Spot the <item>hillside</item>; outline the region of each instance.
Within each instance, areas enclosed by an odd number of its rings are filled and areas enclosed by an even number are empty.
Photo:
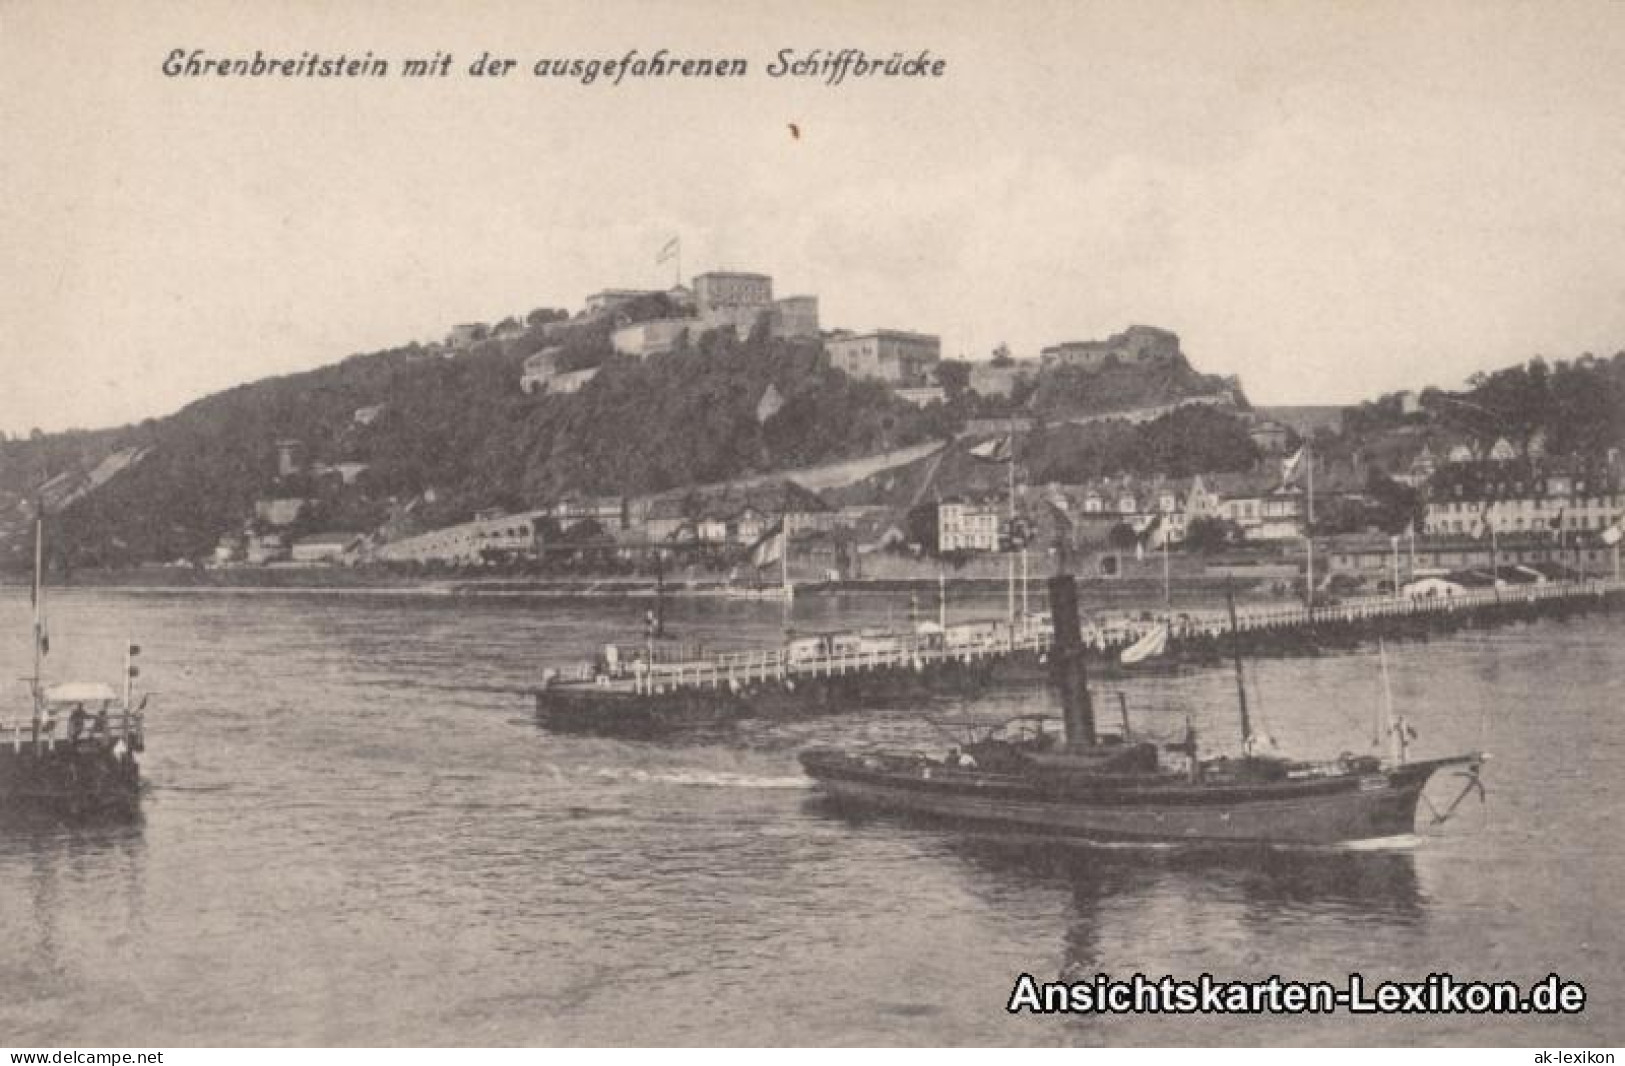
[[[1550,361],[1540,357],[1498,371],[1476,374],[1460,392],[1428,388],[1414,394],[1392,393],[1343,410],[1340,435],[1326,444],[1332,449],[1366,455],[1387,470],[1403,464],[1426,446],[1437,458],[1458,447],[1477,458],[1487,458],[1498,448],[1508,448],[1521,461],[1546,461],[1559,457],[1598,462],[1625,451],[1625,351],[1603,359],[1587,354],[1573,360]]]
[[[1071,482],[1120,473],[1173,474],[1250,469],[1259,459],[1246,427],[1247,407],[1236,379],[1197,373],[1177,347],[1147,357],[1045,369],[1021,398],[979,397],[955,381],[947,403],[915,408],[877,382],[856,380],[832,368],[819,343],[774,340],[763,328],[744,341],[725,329],[643,361],[614,354],[609,338],[616,322],[671,313],[658,294],[609,316],[537,310],[524,326],[512,319],[462,348],[413,345],[349,358],[318,370],[241,385],[139,425],[0,441],[0,566],[27,567],[30,500],[38,493],[60,518],[52,543],[57,566],[109,566],[204,558],[223,534],[270,527],[277,500],[306,501],[296,519],[275,518],[284,533],[423,529],[455,523],[485,508],[521,509],[543,505],[566,494],[635,495],[851,460],[952,438],[970,419],[1019,415],[1035,426],[1018,444],[1025,480]],[[1426,442],[1467,441],[1480,454],[1502,438],[1523,453],[1602,455],[1625,444],[1625,353],[1606,359],[1529,363],[1477,377],[1460,393],[1431,389],[1403,401],[1399,393],[1344,410],[1342,434],[1326,439],[1324,455],[1355,454],[1366,467],[1395,472]],[[1005,472],[951,450],[875,476],[839,492],[837,501],[907,506],[928,494],[995,491]],[[547,347],[558,371],[598,371],[577,393],[526,392],[518,386],[526,357]],[[1152,417],[1182,400],[1229,394],[1237,406],[1190,406]],[[1099,417],[1138,409],[1144,418]],[[778,402],[761,406],[770,387]]]
[[[524,357],[541,346],[538,330],[453,354],[417,345],[354,357],[322,369],[243,385],[203,399],[166,418],[99,435],[71,459],[82,468],[120,449],[136,449],[140,458],[95,491],[67,504],[55,543],[61,561],[84,567],[201,558],[223,534],[253,523],[256,501],[294,497],[314,500],[288,532],[374,529],[414,501],[413,521],[426,527],[461,520],[479,508],[532,506],[565,493],[642,493],[860,456],[950,435],[954,417],[939,406],[922,412],[876,383],[854,381],[831,368],[818,346],[773,341],[763,331],[742,342],[727,330],[706,335],[698,346],[643,362],[611,353],[607,328],[597,321],[550,334],[576,366],[601,366],[600,374],[578,393],[525,395],[518,387]],[[18,469],[48,470],[43,446],[65,447],[48,440],[12,443]],[[278,443],[296,440],[297,474],[278,476]],[[770,383],[784,400],[780,410],[758,422],[757,405]],[[15,566],[23,538],[4,540]],[[339,468],[361,473],[347,484]]]
[[[1260,453],[1248,436],[1246,423],[1232,412],[1194,405],[1145,422],[1110,420],[1084,425],[1060,424],[1036,426],[1029,432],[1016,435],[1015,451],[1018,480],[1026,484],[1064,483],[1072,485],[1119,474],[1187,476],[1199,473],[1250,471],[1260,462]],[[842,503],[888,506],[903,509],[926,500],[956,496],[975,497],[999,496],[1007,492],[1008,465],[976,459],[964,446],[879,474],[829,495]]]
[[[1333,405],[1258,405],[1253,408],[1260,416],[1269,419],[1289,428],[1301,437],[1312,438],[1319,432],[1338,432],[1341,428],[1345,407]]]
[[[1172,352],[1152,356],[1134,362],[1111,358],[1096,367],[1060,366],[1042,372],[1029,404],[1032,410],[1052,420],[1169,405],[1190,397],[1231,393],[1237,406],[1245,409],[1246,403],[1236,379],[1196,371],[1184,353],[1176,348]]]

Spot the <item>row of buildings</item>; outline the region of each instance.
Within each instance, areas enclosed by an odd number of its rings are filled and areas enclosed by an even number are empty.
[[[1431,478],[1424,527],[1428,533],[1474,535],[1535,533],[1565,537],[1577,534],[1600,533],[1618,521],[1625,510],[1625,492],[1617,463],[1588,464],[1575,460],[1524,461],[1515,459],[1453,464],[1441,469]]]
[[[797,554],[829,548],[832,564],[905,541],[906,517],[887,506],[837,506],[788,479],[640,497],[567,497],[544,507],[514,513],[486,512],[450,527],[385,536],[344,532],[295,537],[274,530],[223,538],[215,561],[304,564],[367,562],[470,565],[544,558],[549,552],[611,551],[634,560],[657,548],[680,555],[757,561],[763,544],[780,533],[803,543]],[[1306,487],[1295,480],[1256,474],[1206,474],[1189,477],[1106,478],[1078,485],[1020,486],[1015,493],[944,499],[935,504],[937,550],[944,554],[974,555],[1009,550],[1013,528],[1023,543],[1043,550],[1063,544],[1080,552],[1154,551],[1183,543],[1199,519],[1222,520],[1246,541],[1294,558],[1305,533],[1309,502]],[[1625,515],[1625,492],[1613,470],[1577,471],[1555,466],[1519,480],[1509,471],[1480,471],[1481,483],[1440,484],[1447,497],[1427,501],[1425,523],[1405,538],[1360,534],[1316,538],[1327,572],[1385,579],[1391,567],[1405,571],[1553,563],[1582,569],[1608,565],[1609,550],[1601,534]],[[1323,470],[1314,500],[1317,515],[1363,496],[1360,486]],[[1470,490],[1502,493],[1492,501],[1470,496]]]
[[[1187,478],[1106,478],[1084,484],[1024,487],[1016,493],[1015,516],[1026,523],[1034,542],[1048,545],[1063,542],[1079,549],[1109,544],[1116,526],[1127,527],[1144,547],[1155,549],[1184,542],[1191,524],[1203,518],[1230,522],[1245,540],[1259,544],[1301,538],[1308,502],[1305,488],[1259,475],[1205,474]],[[953,497],[938,502],[937,541],[942,552],[990,552],[1002,549],[1012,508],[1008,495],[989,494],[973,499]],[[1335,498],[1348,495],[1342,487],[1333,496],[1317,493],[1317,506],[1330,506]]]
[[[772,276],[754,272],[714,271],[694,276],[691,288],[680,284],[665,290],[622,288],[601,290],[588,296],[578,321],[589,321],[618,314],[637,301],[660,296],[676,312],[668,316],[628,322],[613,331],[611,341],[614,352],[641,359],[668,354],[716,329],[731,328],[742,339],[764,324],[776,339],[821,342],[833,366],[854,378],[885,383],[902,398],[920,406],[945,399],[935,372],[942,359],[941,337],[923,332],[886,328],[862,332],[821,328],[818,298],[813,295],[774,296]],[[1137,364],[1179,356],[1179,337],[1170,331],[1136,324],[1103,340],[1071,341],[1044,348],[1037,360],[1002,359],[972,364],[969,388],[984,396],[1010,396],[1022,379],[1033,380],[1040,371],[1066,367],[1095,370],[1110,363]],[[526,392],[571,393],[592,379],[593,370],[559,371],[558,360],[564,348],[554,343],[532,355],[524,366],[520,387]],[[453,330],[458,343],[466,347],[468,325]]]
[[[859,334],[845,329],[826,332],[820,326],[818,297],[809,294],[774,298],[772,276],[751,272],[713,271],[692,278],[692,288],[680,285],[667,290],[609,289],[589,295],[579,319],[585,322],[617,314],[636,301],[659,295],[676,313],[666,317],[627,322],[610,333],[614,352],[641,359],[669,354],[682,346],[697,344],[701,336],[716,329],[732,329],[742,340],[764,324],[776,340],[822,342],[834,365],[855,378],[880,381],[897,389],[900,396],[919,405],[943,398],[933,373],[942,356],[939,336],[887,328]],[[526,393],[568,394],[577,391],[594,377],[594,368],[562,371],[558,365],[565,347],[552,343],[527,358],[519,384]]]
[[[1563,539],[1528,531],[1491,539],[1453,534],[1398,537],[1380,534],[1350,534],[1316,538],[1317,552],[1325,573],[1373,583],[1392,583],[1396,576],[1401,586],[1426,574],[1450,574],[1479,585],[1536,583],[1541,579],[1572,573],[1608,573],[1613,563],[1613,549],[1596,538]]]
[[[975,498],[949,498],[938,503],[938,543],[941,551],[992,552],[1004,545],[1012,510],[1035,530],[1034,539],[1048,544],[1062,539],[1076,547],[1106,543],[1115,527],[1125,525],[1146,548],[1180,544],[1198,519],[1220,519],[1246,542],[1270,544],[1302,540],[1312,518],[1321,523],[1347,507],[1369,504],[1366,482],[1355,467],[1321,466],[1312,501],[1302,472],[1291,478],[1266,473],[1204,474],[1192,477],[1108,478],[1077,486],[1022,487],[1013,504],[1007,493],[990,492]],[[1529,536],[1558,545],[1595,545],[1603,533],[1625,518],[1625,485],[1616,457],[1611,462],[1588,464],[1572,459],[1538,464],[1492,461],[1444,466],[1425,487],[1421,516],[1414,533],[1445,539],[1481,541]]]
[[[817,296],[799,295],[775,299],[770,275],[748,272],[714,271],[693,277],[692,289],[679,285],[662,293],[679,313],[671,317],[630,323],[612,333],[612,344],[616,352],[640,358],[669,353],[682,343],[696,343],[703,333],[727,327],[743,340],[764,323],[775,338],[790,340],[816,340],[821,336]],[[622,289],[599,292],[587,297],[586,307],[588,314],[612,314],[619,308],[653,292]]]
[[[517,513],[482,513],[466,523],[405,536],[377,546],[368,557],[382,562],[466,565],[543,556],[552,551],[613,550],[633,556],[658,548],[680,551],[724,550],[749,551],[779,532],[791,537],[810,532],[831,532],[843,524],[839,512],[821,497],[788,479],[637,497],[566,497],[546,507]]]

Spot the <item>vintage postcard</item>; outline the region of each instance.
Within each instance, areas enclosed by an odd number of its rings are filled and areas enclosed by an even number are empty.
[[[0,722],[0,1040],[41,1061],[162,1062],[205,1047],[944,1046],[1533,1048],[1549,1062],[1611,1063],[1625,1013],[1625,941],[1618,908],[1625,647],[1625,5],[1613,2],[767,2],[0,0],[0,322],[0,664],[11,672]]]

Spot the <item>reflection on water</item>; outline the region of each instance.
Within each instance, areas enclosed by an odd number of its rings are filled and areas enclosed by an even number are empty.
[[[1328,920],[1393,928],[1418,923],[1425,918],[1413,856],[1407,853],[1355,852],[1330,849],[1143,847],[1058,846],[1047,842],[1008,843],[991,837],[978,837],[956,844],[954,852],[994,880],[978,879],[977,889],[993,906],[1015,885],[1053,884],[1071,896],[1061,976],[1075,980],[1109,967],[1112,957],[1102,950],[1101,938],[1108,928],[1102,914],[1109,909],[1111,942],[1137,927],[1163,920],[1157,902],[1170,898],[1196,901],[1204,912],[1228,911],[1222,924],[1232,923],[1256,942],[1303,923]],[[1131,914],[1137,900],[1144,904],[1144,914]]]
[[[794,760],[807,744],[944,745],[915,704],[802,720],[764,720],[672,744],[555,736],[536,728],[515,689],[533,683],[541,667],[635,632],[642,604],[289,595],[151,596],[68,591],[55,600],[53,665],[63,676],[104,677],[127,636],[140,635],[152,700],[143,818],[125,825],[0,825],[0,1033],[18,1044],[127,1044],[131,1031],[156,1044],[914,1043],[1617,1043],[1625,1004],[1625,949],[1613,888],[1621,874],[1612,768],[1625,756],[1624,618],[1538,625],[1389,648],[1395,698],[1421,732],[1417,757],[1488,745],[1490,803],[1404,851],[1064,847],[957,833],[896,820],[831,817]],[[1529,981],[1554,971],[1585,983],[1593,997],[1581,1019],[1011,1018],[1003,1009],[1016,975],[1155,974],[1322,979],[1424,976],[1432,971]],[[1378,695],[1366,657],[1255,663],[1256,715],[1291,755],[1367,750]],[[1177,736],[1188,712],[1215,750],[1236,734],[1233,683],[1222,670],[1153,678],[1125,686],[1136,729],[1153,738]],[[781,632],[778,605],[686,602],[671,611],[685,639],[770,644]],[[905,618],[906,599],[797,602],[795,625],[809,630]],[[935,701],[940,713],[994,719],[1054,706],[1045,692]],[[27,598],[0,596],[0,631],[26,631]],[[23,673],[22,649],[0,645],[0,669]]]
[[[0,957],[0,984],[14,993],[21,988],[29,993],[17,1009],[28,1010],[29,1002],[73,993],[81,938],[90,937],[98,952],[145,935],[145,860],[141,819],[126,817],[62,826],[45,817],[12,813],[0,820],[0,870],[6,871],[6,891],[0,893],[0,943],[7,945]]]

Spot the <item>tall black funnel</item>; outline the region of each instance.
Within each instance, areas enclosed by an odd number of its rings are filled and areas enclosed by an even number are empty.
[[[1049,602],[1053,618],[1054,636],[1051,652],[1051,674],[1061,696],[1066,742],[1069,748],[1092,747],[1097,743],[1095,723],[1088,683],[1082,642],[1075,581],[1071,574],[1059,574],[1049,579]]]

